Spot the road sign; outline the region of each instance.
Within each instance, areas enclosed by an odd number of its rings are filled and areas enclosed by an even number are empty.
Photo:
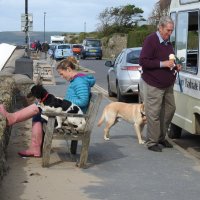
[[[33,31],[33,14],[21,14],[21,31],[25,31],[23,32],[29,31]]]

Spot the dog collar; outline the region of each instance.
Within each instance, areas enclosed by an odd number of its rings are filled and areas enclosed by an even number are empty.
[[[46,96],[42,98],[40,102],[41,103],[43,103],[47,98],[49,94],[48,93],[45,95]]]

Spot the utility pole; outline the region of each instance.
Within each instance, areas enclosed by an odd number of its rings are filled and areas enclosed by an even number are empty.
[[[28,0],[25,0],[25,23],[24,27],[25,37],[25,52],[23,56],[24,57],[19,58],[15,60],[15,74],[25,74],[30,78],[32,79],[33,77],[33,61],[30,57],[30,52],[28,38],[29,24],[28,7]]]
[[[44,12],[44,43],[46,41],[45,36],[45,22],[46,12]]]
[[[86,22],[84,22],[84,33],[86,33]]]
[[[86,22],[84,22],[84,37],[86,37]]]
[[[25,0],[25,41],[26,47],[25,48],[25,52],[27,55],[28,57],[28,48],[29,50],[28,43],[28,0]]]

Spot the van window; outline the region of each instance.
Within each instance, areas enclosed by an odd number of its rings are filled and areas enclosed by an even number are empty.
[[[185,62],[183,64],[183,69],[181,69],[190,73],[197,74],[198,66],[199,49],[198,34],[199,27],[198,16],[198,11],[194,11],[192,12],[179,12],[177,17],[176,38],[176,53],[178,58],[183,57],[185,58]]]
[[[70,49],[71,48],[70,45],[60,45],[59,44],[58,49]]]
[[[91,47],[100,47],[101,46],[101,42],[98,40],[87,40],[86,45],[86,46]]]
[[[174,50],[175,48],[175,40],[176,28],[174,28],[174,30],[171,35],[170,38],[170,42],[172,43]],[[176,13],[174,12],[172,13],[170,14],[172,15],[170,15],[174,23],[174,27],[176,27]]]
[[[199,0],[180,0],[180,4],[186,4],[195,2],[199,2]]]

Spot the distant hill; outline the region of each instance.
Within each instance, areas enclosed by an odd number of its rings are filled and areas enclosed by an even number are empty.
[[[6,43],[18,45],[22,45],[25,44],[25,34],[24,32],[16,31],[10,31],[6,32],[0,32],[0,43]],[[35,40],[39,40],[41,42],[45,41],[44,40],[44,32],[30,32],[29,34],[31,42]],[[61,35],[65,32],[45,32],[45,40],[49,42],[50,42],[50,36],[55,35]]]

